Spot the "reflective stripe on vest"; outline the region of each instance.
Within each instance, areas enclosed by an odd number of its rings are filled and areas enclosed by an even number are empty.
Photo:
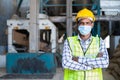
[[[80,42],[78,39],[78,36],[73,36],[75,37],[69,37],[68,39],[69,45],[71,49],[72,55],[75,56],[84,56],[88,58],[96,58],[97,55],[99,51],[99,37],[93,37],[92,35],[92,40],[89,46],[89,47],[85,53],[83,51],[81,47]],[[100,68],[96,68],[96,69],[84,71],[81,70],[77,71],[68,69],[64,69],[64,80],[103,80],[102,77],[102,69]]]

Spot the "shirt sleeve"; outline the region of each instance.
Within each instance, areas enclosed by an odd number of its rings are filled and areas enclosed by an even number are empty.
[[[104,54],[102,55],[104,56],[93,59],[89,58],[91,59],[87,58],[86,60],[87,64],[93,66],[95,68],[107,68],[109,64],[109,58],[107,50],[105,46],[105,45],[104,41],[100,38],[100,47],[99,52],[102,52]]]
[[[68,44],[68,43],[67,39],[64,43],[63,51],[62,58],[62,64],[63,68],[67,68],[73,70],[89,70],[94,69],[92,67],[87,65],[83,63],[84,61],[82,63],[82,60],[80,64],[80,62],[73,61],[72,58],[71,51]],[[83,60],[84,60],[84,59],[83,58]]]
[[[93,58],[79,57],[78,61],[81,63],[81,61],[84,61],[85,64],[93,67],[94,68],[107,68],[109,64],[109,58],[107,50],[105,47],[105,44],[103,40],[101,38],[100,40],[100,47],[99,52],[102,52],[103,54],[103,56],[102,57],[94,58],[93,60]]]

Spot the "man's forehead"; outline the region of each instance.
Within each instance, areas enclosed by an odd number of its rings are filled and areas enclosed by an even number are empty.
[[[83,21],[87,22],[91,22],[92,21],[88,18],[82,18],[78,21],[81,22],[85,22]]]

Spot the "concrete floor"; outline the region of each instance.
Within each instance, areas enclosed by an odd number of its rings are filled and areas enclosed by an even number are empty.
[[[31,80],[63,80],[63,69],[61,68],[57,68],[57,72],[53,78],[54,79],[28,79]],[[106,80],[115,80],[114,77],[104,70],[103,71],[103,79]],[[5,68],[0,68],[0,76],[2,76],[6,74]],[[27,79],[0,79],[1,80],[29,80]]]

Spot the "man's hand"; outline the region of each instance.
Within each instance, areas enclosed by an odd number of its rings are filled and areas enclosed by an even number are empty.
[[[103,57],[103,53],[101,52],[99,53],[98,53],[96,57]]]
[[[77,62],[78,62],[78,57],[74,57],[73,55],[72,60],[73,60]]]

